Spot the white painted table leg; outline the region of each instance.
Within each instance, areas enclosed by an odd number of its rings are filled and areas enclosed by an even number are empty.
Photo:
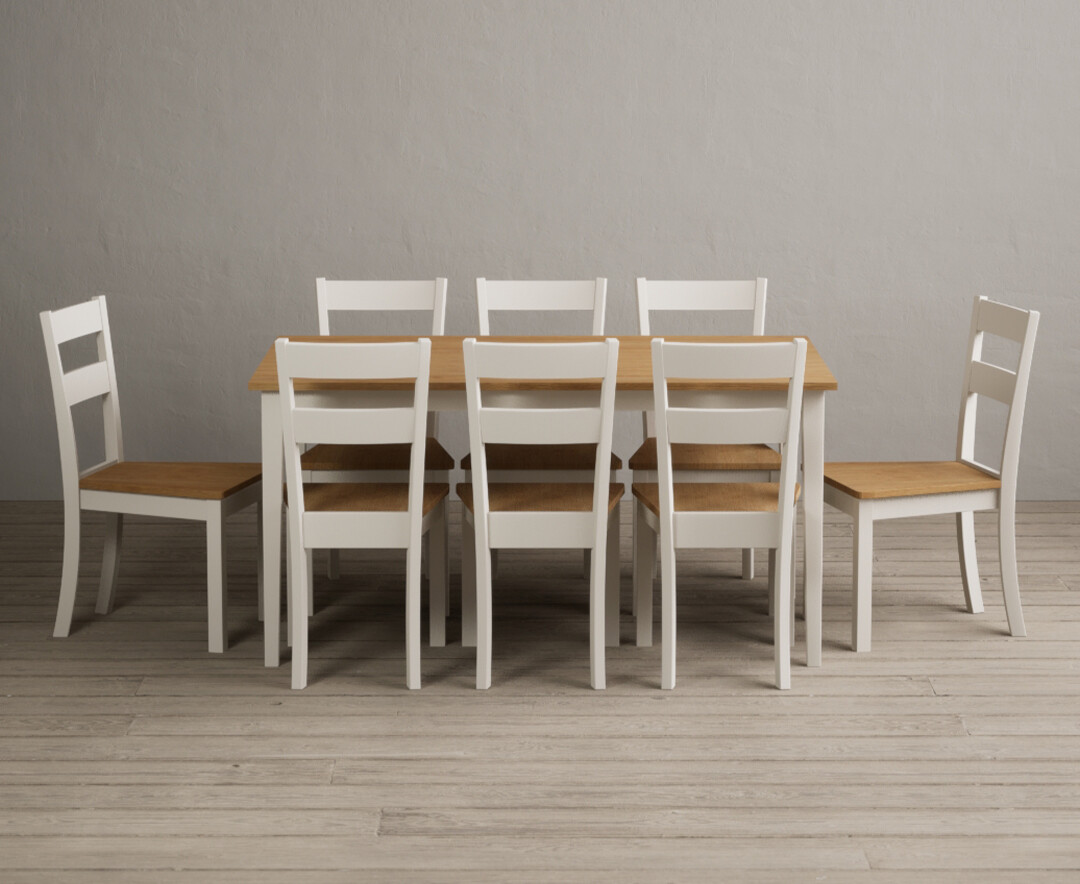
[[[803,494],[805,565],[804,582],[804,603],[807,639],[807,666],[814,667],[821,666],[822,631],[823,518],[824,500],[824,391],[809,391],[804,394],[803,411]]]
[[[280,662],[280,650],[281,570],[280,566],[283,465],[283,437],[279,397],[276,392],[261,393],[262,452],[262,506],[263,560],[264,666],[277,667]]]

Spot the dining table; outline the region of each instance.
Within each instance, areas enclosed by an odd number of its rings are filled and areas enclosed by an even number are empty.
[[[804,526],[804,562],[803,585],[808,667],[821,666],[824,481],[824,429],[825,393],[836,390],[838,382],[813,344],[808,340],[802,411],[802,503]],[[273,341],[251,377],[247,388],[260,394],[261,420],[264,649],[264,665],[274,668],[280,664],[281,518],[283,502],[283,425],[274,345]],[[604,340],[596,336],[428,336],[432,340],[428,408],[436,412],[464,412],[466,405],[463,341],[468,337],[491,341],[532,343]],[[620,341],[614,406],[621,411],[645,412],[654,410],[651,341],[656,336],[612,335]],[[315,405],[332,394],[338,400],[342,391],[349,391],[356,402],[386,405],[400,403],[412,394],[411,380],[331,380],[309,379],[295,382],[297,394]],[[787,380],[669,380],[669,389],[682,391],[702,400],[724,405],[736,392],[744,402],[748,393],[759,394],[752,398],[771,401],[786,393]],[[560,390],[568,406],[599,386],[599,381],[497,381],[484,387],[512,394],[516,388]],[[293,341],[335,343],[380,343],[417,340],[419,336],[284,336]],[[665,340],[710,343],[791,342],[794,336],[678,336],[664,336]]]

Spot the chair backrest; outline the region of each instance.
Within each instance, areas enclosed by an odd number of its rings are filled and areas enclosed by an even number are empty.
[[[489,527],[488,476],[485,445],[490,444],[596,444],[592,514],[597,520],[596,542],[603,544],[606,521],[619,341],[611,337],[602,342],[542,343],[478,342],[474,337],[464,340],[464,360],[473,481],[473,493],[478,541],[486,544]],[[553,388],[562,382],[600,379],[597,389],[578,389],[569,394],[574,400],[573,405],[559,399],[565,394],[553,395]],[[505,391],[506,381],[537,382],[536,388]],[[561,545],[572,547],[580,544],[569,542]],[[503,390],[483,388],[489,385]]]
[[[637,302],[639,335],[652,335],[650,312],[676,312],[705,311],[750,313],[752,318],[751,334],[759,336],[764,334],[767,278],[741,281],[713,281],[649,280],[641,276],[637,280]],[[652,416],[648,411],[643,416],[643,431],[646,438],[656,434]]]
[[[1023,418],[1035,337],[1040,313],[1033,310],[1025,310],[996,302],[982,296],[975,298],[968,346],[968,355],[964,376],[957,442],[957,459],[997,475],[1002,479],[1003,493],[1015,496]],[[1004,435],[1000,471],[975,461],[976,421],[979,395],[1004,403],[1008,410]],[[983,347],[986,334],[1019,343],[1019,355],[1015,371],[983,361]]]
[[[582,311],[592,313],[591,335],[604,335],[607,278],[581,281],[499,281],[477,278],[477,302],[480,334],[484,336],[490,335],[490,313],[496,311],[544,311],[559,312]]]
[[[650,311],[727,311],[748,312],[752,314],[752,335],[764,335],[767,278],[744,281],[672,281],[649,280],[640,276],[637,280],[637,299],[639,334],[644,335],[654,334],[650,324]]]
[[[410,525],[410,537],[419,537],[424,479],[425,436],[431,345],[429,337],[414,342],[372,343],[293,342],[281,337],[275,343],[283,425],[286,479],[291,516],[298,520],[303,543],[306,529],[316,527],[305,513],[300,452],[307,446],[321,443],[338,444],[411,444],[407,521]],[[410,404],[393,406],[357,406],[348,392],[322,391],[311,405],[297,400],[297,381],[310,380],[361,380],[398,379],[412,382],[412,395]],[[319,523],[333,521],[335,513],[317,513]]]
[[[53,311],[45,311],[40,314],[51,380],[61,456],[61,466],[65,500],[78,500],[79,476],[123,460],[123,450],[119,403],[105,296],[99,296],[83,303]],[[72,407],[95,398],[102,398],[105,461],[80,472]],[[60,348],[63,344],[92,335],[96,338],[97,361],[65,373]]]
[[[797,454],[807,347],[806,339],[796,338],[791,342],[733,343],[677,343],[658,338],[652,340],[652,358],[661,512],[673,513],[673,472],[670,444],[737,444],[760,443],[779,445],[781,465],[775,526],[779,532],[790,531],[798,463]],[[697,403],[692,395],[668,389],[672,378],[681,381],[727,380],[787,380],[785,404],[755,405],[740,401],[737,405]],[[779,533],[776,540],[788,535]]]
[[[428,311],[432,313],[431,335],[444,335],[445,325],[447,278],[421,281],[353,281],[329,280],[319,277],[316,281],[319,328],[319,335],[330,335],[330,313],[341,311]]]

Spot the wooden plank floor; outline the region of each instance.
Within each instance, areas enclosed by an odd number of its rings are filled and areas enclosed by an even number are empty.
[[[660,647],[635,648],[632,618],[624,611],[621,648],[608,650],[608,691],[588,689],[587,606],[580,553],[503,553],[497,582],[493,688],[474,691],[474,656],[460,647],[456,617],[446,649],[423,649],[423,690],[404,689],[402,556],[382,553],[344,552],[341,580],[317,579],[309,689],[291,692],[287,667],[265,670],[255,606],[254,516],[237,516],[229,527],[230,650],[219,657],[205,652],[205,548],[200,525],[128,519],[117,608],[108,618],[93,614],[102,522],[86,515],[82,574],[72,636],[50,638],[60,574],[62,514],[56,503],[0,503],[0,878],[3,882],[354,881],[543,882],[628,881],[1077,881],[1080,877],[1080,503],[1029,503],[1019,517],[1019,558],[1029,638],[1009,637],[1000,594],[993,517],[977,517],[986,613],[965,613],[952,522],[948,517],[877,524],[873,652],[849,652],[850,526],[831,511],[826,524],[824,667],[807,670],[800,622],[791,692],[771,688],[772,651],[762,578],[738,581],[739,552],[687,556],[680,564],[679,682],[675,692],[659,691]],[[629,518],[623,513],[623,601],[629,601]],[[453,587],[457,611],[458,539],[455,517]]]

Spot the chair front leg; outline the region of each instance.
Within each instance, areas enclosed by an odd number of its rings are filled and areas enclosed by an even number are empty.
[[[74,500],[65,500],[64,513],[64,547],[61,584],[53,637],[64,637],[69,636],[77,587],[80,553],[81,525],[81,512],[77,495]]]
[[[1011,634],[1018,637],[1026,636],[1026,628],[1023,615],[1019,588],[1015,536],[1015,499],[1002,500],[999,511],[999,542],[1001,575],[1006,611]]]
[[[957,540],[965,600],[969,613],[982,613],[984,609],[982,597],[976,552],[974,525],[974,512],[969,511],[956,513]]]
[[[871,645],[871,600],[873,553],[873,524],[872,511],[867,504],[859,504],[853,523],[852,627],[852,649],[857,652],[869,652]]]
[[[226,612],[227,608],[226,563],[224,535],[224,521],[221,504],[208,506],[206,523],[208,610],[209,652],[222,654],[227,646]]]
[[[427,535],[428,543],[429,582],[428,586],[429,602],[429,644],[433,647],[443,647],[446,643],[446,625],[448,590],[448,542],[447,509],[445,499],[437,506]]]
[[[122,543],[123,525],[123,514],[106,514],[106,525],[104,541],[103,557],[98,596],[95,611],[99,614],[108,614],[112,610],[118,579],[118,566]]]

